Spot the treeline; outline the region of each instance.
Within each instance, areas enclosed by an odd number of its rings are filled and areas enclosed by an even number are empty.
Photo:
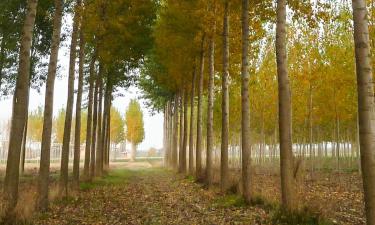
[[[296,185],[296,174],[301,168],[313,171],[316,167],[323,168],[318,159],[330,159],[326,162],[335,170],[357,168],[359,158],[363,176],[367,223],[372,225],[375,220],[373,191],[374,175],[373,130],[371,126],[374,108],[372,77],[370,58],[373,54],[369,46],[373,38],[373,16],[367,12],[366,1],[339,2],[303,1],[251,1],[247,0],[203,1],[182,1],[168,0],[162,4],[154,31],[155,45],[146,60],[139,83],[150,106],[157,110],[164,111],[165,119],[164,128],[165,134],[166,164],[182,173],[192,175],[209,186],[213,184],[214,171],[220,170],[220,187],[225,192],[233,185],[229,165],[239,167],[241,171],[242,194],[246,202],[251,202],[253,197],[253,164],[267,161],[280,162],[282,204],[284,209],[292,211],[297,210]],[[372,13],[374,8],[369,4]]]

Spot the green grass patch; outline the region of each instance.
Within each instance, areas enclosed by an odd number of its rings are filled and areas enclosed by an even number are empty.
[[[239,195],[233,194],[229,194],[218,198],[219,199],[216,199],[214,204],[221,207],[242,207],[246,206],[246,203],[243,197]]]
[[[109,185],[116,185],[126,183],[126,182],[135,172],[133,171],[121,169],[117,169],[115,170],[111,170],[108,174],[108,175],[102,177],[96,178],[91,182],[84,182],[80,183],[80,189],[86,191],[84,190],[89,190],[97,187]]]
[[[132,170],[130,169],[117,169],[109,171],[107,175],[102,177],[96,178],[91,182],[81,182],[80,185],[80,189],[86,191],[84,190],[89,190],[98,187],[112,185],[119,185],[124,184],[128,182],[130,178],[135,177],[140,177],[149,176],[158,173],[165,173],[166,171],[165,169],[159,168],[151,168],[149,169]]]
[[[188,175],[188,177],[187,175],[185,179],[189,181],[190,182],[195,182],[195,177],[191,175]]]
[[[271,218],[272,224],[289,225],[333,225],[333,223],[321,217],[319,214],[311,212],[309,209],[305,208],[301,210],[297,211],[291,212],[286,211],[280,207],[276,207],[278,208],[273,209],[271,213]]]

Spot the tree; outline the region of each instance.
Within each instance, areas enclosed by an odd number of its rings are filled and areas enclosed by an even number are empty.
[[[37,109],[30,113],[28,120],[28,125],[29,135],[28,135],[30,139],[37,142],[41,142],[42,140],[43,121],[43,111],[42,107],[39,106]]]
[[[366,214],[367,224],[375,224],[375,187],[375,169],[374,142],[373,140],[375,133],[373,125],[374,121],[374,104],[372,76],[372,66],[370,62],[370,50],[368,25],[367,16],[366,1],[362,0],[352,1],[353,12],[354,30],[355,53],[356,59],[357,87],[358,95],[358,108],[359,130],[362,174],[365,200]]]
[[[226,191],[228,184],[228,162],[229,128],[229,71],[229,16],[229,0],[224,1],[223,31],[223,64],[222,87],[222,120],[221,143],[221,190]]]
[[[251,154],[250,131],[250,112],[249,87],[249,65],[248,56],[249,42],[248,37],[249,39],[249,0],[242,0],[242,56],[241,79],[241,90],[242,112],[241,124],[242,132],[241,130],[242,160],[242,171],[243,193],[246,202],[249,203],[251,202],[251,194],[252,190],[251,177]]]
[[[125,120],[126,126],[126,137],[127,141],[131,142],[132,145],[131,160],[134,161],[136,157],[136,151],[137,145],[143,141],[144,139],[144,135],[145,135],[144,131],[143,114],[140,105],[137,100],[133,99],[130,102],[126,112]]]
[[[76,52],[78,32],[79,22],[80,18],[79,11],[81,4],[81,0],[77,0],[75,8],[75,13],[74,17],[72,34],[70,46],[69,76],[68,77],[68,92],[66,109],[66,113],[64,125],[63,145],[61,155],[61,165],[59,185],[59,195],[65,198],[68,194],[68,173],[69,153],[71,134],[72,122],[72,118],[74,98],[74,80],[75,66]]]
[[[81,131],[83,126],[81,126],[81,112],[83,85],[84,73],[85,49],[85,39],[83,30],[82,25],[83,27],[83,18],[81,13],[80,22],[79,45],[79,70],[78,85],[76,105],[75,128],[74,149],[73,172],[73,181],[76,188],[80,187],[79,186],[79,173],[80,155],[81,139],[84,135],[81,136]],[[83,6],[77,10],[83,10]]]
[[[18,74],[15,93],[13,99],[13,105],[11,127],[10,134],[8,155],[4,185],[4,200],[6,204],[5,213],[10,218],[17,203],[18,195],[19,173],[20,156],[22,141],[22,135],[25,123],[27,111],[28,91],[30,72],[30,53],[32,37],[36,14],[36,9],[38,4],[38,0],[29,0],[27,3],[27,10],[22,31],[20,46]]]
[[[282,197],[282,203],[287,210],[293,210],[295,207],[293,192],[293,184],[294,180],[293,173],[294,164],[293,159],[291,128],[291,98],[287,64],[286,35],[286,0],[278,0],[277,5],[277,15],[276,38],[277,71],[278,75],[279,99],[279,122],[280,156],[281,179]]]
[[[90,177],[90,160],[92,159],[91,152],[91,145],[92,133],[93,113],[93,105],[94,85],[95,67],[95,63],[96,59],[93,55],[90,64],[89,79],[88,83],[89,83],[88,104],[88,111],[86,127],[86,138],[85,151],[84,172],[84,179],[89,181]]]
[[[111,107],[110,128],[110,133],[111,141],[116,144],[117,144],[125,140],[125,122],[119,111],[114,107]]]
[[[46,87],[45,103],[43,119],[43,130],[41,144],[41,156],[39,173],[38,184],[38,194],[37,207],[43,211],[48,209],[49,176],[50,158],[50,154],[52,134],[53,108],[54,85],[55,81],[59,48],[62,21],[63,11],[63,0],[55,0],[55,12],[53,30],[52,38],[50,59],[48,69],[48,73]]]

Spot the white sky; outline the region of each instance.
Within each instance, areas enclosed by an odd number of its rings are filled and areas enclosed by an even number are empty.
[[[68,71],[69,59],[68,48],[69,38],[61,46],[59,54],[59,60],[58,65],[59,67],[58,74],[62,76],[57,78],[55,83],[54,102],[54,115],[56,115],[59,109],[65,107],[67,99]],[[139,150],[148,150],[150,147],[161,148],[163,144],[163,115],[161,114],[151,115],[147,110],[141,100],[141,104],[144,116],[145,139],[138,147]],[[113,101],[113,106],[117,108],[121,113],[124,116],[127,107],[131,98],[139,98],[140,92],[136,87],[132,87],[128,90],[119,90],[124,97],[116,97]],[[12,112],[12,95],[6,99],[0,99],[0,124],[10,120]],[[31,90],[30,95],[30,99],[29,112],[36,109],[39,106],[44,106],[45,86],[43,86],[40,94],[35,90]],[[71,18],[68,14],[64,19],[64,26],[63,30],[70,29],[69,24],[71,24]],[[85,102],[88,93],[84,93],[83,97]],[[76,78],[75,84],[77,87],[78,82]]]

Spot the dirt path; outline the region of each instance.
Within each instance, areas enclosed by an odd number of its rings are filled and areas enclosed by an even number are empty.
[[[217,195],[212,192],[204,190],[201,186],[189,180],[176,175],[172,172],[161,169],[155,169],[145,168],[136,170],[122,169],[116,168],[107,178],[96,181],[92,184],[84,184],[81,186],[82,190],[77,197],[69,199],[63,202],[57,202],[53,204],[50,212],[39,216],[34,222],[36,224],[59,224],[59,225],[70,224],[164,224],[266,224],[267,215],[265,211],[261,209],[252,207],[238,207],[221,202]]]

